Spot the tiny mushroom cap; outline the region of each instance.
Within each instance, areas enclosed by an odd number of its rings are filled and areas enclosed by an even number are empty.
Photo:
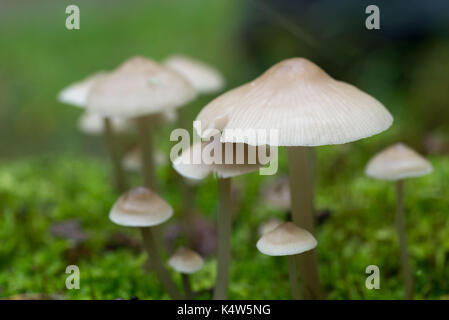
[[[268,205],[280,210],[289,210],[291,207],[290,191],[290,187],[289,182],[287,177],[284,177],[276,181],[265,190],[263,196]]]
[[[118,225],[134,227],[149,227],[161,224],[170,218],[173,214],[173,210],[171,206],[155,193],[148,189],[143,187],[136,187],[121,195],[112,208],[109,214],[110,220]]]
[[[174,55],[167,58],[163,63],[166,66],[182,75],[186,79],[188,80],[198,93],[213,93],[223,89],[225,82],[223,76],[215,69],[205,63],[180,55]]]
[[[263,236],[265,234],[273,230],[277,227],[282,224],[282,221],[280,219],[276,218],[270,218],[270,219],[266,221],[260,225],[258,231],[259,231],[259,235]]]
[[[89,91],[96,82],[97,81],[105,76],[107,73],[103,71],[94,74],[80,81],[74,83],[63,89],[58,95],[58,99],[60,102],[83,108],[85,108],[87,104],[87,98]]]
[[[141,57],[134,57],[126,61],[115,70],[94,84],[88,95],[88,109],[107,117],[108,116],[137,117],[172,110],[178,108],[184,105],[195,97],[196,93],[192,86],[182,76],[168,68],[161,65],[152,60]]]
[[[381,151],[372,158],[367,165],[365,171],[366,175],[377,179],[388,180],[399,180],[411,177],[416,177],[428,174],[433,170],[432,166],[429,161],[407,146],[402,143],[397,143]]]
[[[263,235],[261,239],[257,243],[258,250],[264,254],[272,256],[282,256],[299,254],[311,250],[317,246],[317,242],[313,235],[305,229],[301,229],[291,222],[288,222],[280,225],[271,231]]]
[[[123,158],[122,164],[125,170],[132,172],[138,171],[142,169],[142,159],[141,148],[137,147],[131,150],[132,151],[127,152]],[[156,165],[159,166],[166,165],[167,163],[167,159],[165,154],[159,151],[156,151],[154,156]]]
[[[267,164],[260,158],[256,147],[244,144],[221,143],[217,137],[211,141],[195,143],[181,153],[181,155],[173,160],[173,167],[178,173],[186,178],[199,180],[205,178],[212,173],[216,175],[220,178],[228,178],[241,175],[255,171]],[[222,155],[214,156],[216,152]],[[231,154],[232,149],[232,158],[226,154]]]
[[[177,271],[181,273],[187,274],[191,274],[196,272],[201,269],[204,263],[203,258],[199,254],[194,251],[183,247],[178,249],[171,257],[168,262],[169,266],[170,266]]]
[[[104,118],[97,114],[89,112],[84,112],[81,116],[78,122],[78,126],[81,131],[87,134],[97,135],[103,133],[104,129]],[[111,122],[115,132],[119,133],[123,133],[131,131],[132,127],[127,119],[116,117],[110,118]]]
[[[392,116],[382,104],[374,98],[351,85],[334,79],[312,62],[303,58],[291,58],[277,63],[253,81],[222,94],[203,108],[196,119],[195,128],[200,137],[206,137],[211,129],[223,131],[221,142],[247,143],[253,145],[269,144],[275,146],[314,146],[347,143],[377,134],[387,129],[393,122]],[[264,130],[266,137],[258,137],[246,134],[248,129],[255,130]],[[276,138],[269,137],[270,132],[276,133]]]

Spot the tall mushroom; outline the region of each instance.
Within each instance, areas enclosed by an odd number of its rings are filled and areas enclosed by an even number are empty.
[[[169,295],[174,299],[181,299],[182,297],[161,259],[153,235],[152,228],[165,222],[172,216],[173,210],[169,204],[156,194],[150,190],[143,187],[139,187],[130,190],[118,198],[116,202],[109,213],[109,217],[112,222],[121,226],[132,227],[138,227],[141,231],[144,247],[159,280],[162,284]]]
[[[386,130],[392,124],[393,118],[383,105],[374,98],[351,85],[334,79],[312,62],[303,58],[291,58],[277,63],[256,79],[221,95],[204,107],[197,117],[196,130],[201,137],[206,136],[211,128],[222,130],[221,142],[247,143],[253,145],[264,144],[287,147],[293,223],[313,233],[314,231],[312,178],[311,170],[313,166],[308,150],[314,146],[346,143],[368,137]],[[323,298],[320,285],[316,252],[313,250],[300,256],[299,271],[304,283],[303,298]],[[262,135],[248,135],[248,131],[264,131],[264,136],[269,138],[271,133],[275,137],[268,139]]]
[[[126,61],[115,70],[94,84],[88,95],[88,109],[108,117],[117,116],[135,119],[139,129],[144,169],[144,185],[151,188],[157,188],[157,182],[155,176],[151,130],[156,120],[152,119],[152,115],[166,111],[171,111],[184,105],[194,98],[196,93],[189,83],[179,74],[149,59],[142,57],[133,57]]]
[[[404,180],[411,177],[416,177],[428,174],[433,170],[431,164],[423,157],[402,143],[398,143],[381,151],[372,158],[367,165],[365,172],[367,176],[377,179],[395,181],[396,187],[396,226],[399,240],[401,265],[405,286],[405,299],[413,299],[414,293],[414,282],[412,269],[410,265],[410,260],[408,250],[406,231],[406,224],[404,210]]]
[[[242,144],[222,144],[217,137],[210,142],[197,142],[182,152],[180,156],[173,160],[173,167],[180,174],[189,179],[203,179],[213,172],[218,178],[219,204],[219,208],[217,224],[218,234],[217,261],[217,272],[216,283],[213,298],[217,300],[226,299],[228,295],[229,279],[229,271],[231,255],[232,204],[231,193],[231,178],[237,176],[258,170],[262,165],[260,159],[255,159],[254,164],[249,155],[259,151],[254,147]],[[204,155],[210,151],[214,158],[209,162],[204,159]],[[216,154],[215,150],[221,154]]]
[[[121,157],[118,143],[115,134],[114,124],[122,123],[126,120],[117,118],[102,117],[93,113],[85,112],[80,121],[79,125],[80,127],[81,131],[91,133],[98,130],[92,127],[98,127],[98,116],[100,119],[100,123],[102,120],[101,131],[104,133],[112,162],[114,173],[115,183],[118,190],[122,193],[126,188],[125,176],[121,164]],[[87,106],[87,99],[90,91],[96,82],[105,77],[108,74],[102,70],[80,81],[74,83],[63,89],[58,95],[58,101],[85,109]]]
[[[169,258],[168,264],[175,270],[181,273],[182,280],[186,298],[189,299],[193,298],[193,293],[189,277],[189,274],[193,274],[201,269],[204,263],[203,258],[196,252],[192,250],[187,248],[182,247],[177,249],[175,253]]]
[[[316,247],[317,242],[311,233],[304,229],[299,228],[293,222],[288,222],[280,225],[263,235],[257,243],[257,248],[261,253],[272,256],[287,256],[288,262],[289,277],[293,299],[299,299],[300,294],[299,292],[297,270],[295,256],[304,252],[311,250]]]
[[[223,89],[225,82],[224,78],[220,72],[210,65],[192,58],[184,55],[177,54],[168,57],[163,61],[163,65],[182,75],[192,86],[198,94],[203,95],[213,94]],[[192,222],[195,209],[194,194],[194,186],[181,179],[180,184],[184,205],[183,214],[184,222],[188,227]],[[181,128],[186,128],[192,125],[188,123],[188,118],[187,114],[188,108],[183,108],[178,110],[178,126]],[[189,242],[193,242],[193,235],[190,229],[187,227],[187,237]]]

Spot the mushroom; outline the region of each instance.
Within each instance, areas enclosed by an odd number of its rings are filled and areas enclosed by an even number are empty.
[[[214,93],[220,90],[224,87],[225,83],[223,76],[215,69],[209,65],[191,58],[181,55],[173,55],[163,61],[163,65],[164,65],[182,75],[193,87],[199,94],[207,94]]]
[[[78,127],[83,133],[93,135],[97,135],[104,134],[105,129],[104,120],[100,115],[94,113],[86,112],[81,115],[78,123]],[[113,127],[115,132],[120,133],[130,132],[130,123],[124,119],[115,117],[110,119],[112,127]]]
[[[155,193],[148,189],[143,187],[138,187],[132,189],[120,196],[113,206],[109,214],[110,220],[116,224],[121,226],[132,227],[136,227],[140,228],[144,247],[146,251],[158,278],[169,295],[174,299],[181,299],[182,297],[171,277],[169,273],[166,269],[159,255],[156,243],[153,237],[153,232],[152,228],[161,224],[168,220],[173,214],[173,210],[171,206]]]
[[[270,219],[266,221],[259,226],[258,232],[260,236],[262,236],[269,232],[273,230],[277,227],[282,224],[282,221],[280,219],[276,218],[270,218]]]
[[[125,176],[120,163],[120,153],[118,144],[115,137],[113,122],[124,122],[124,120],[119,118],[111,119],[107,117],[101,117],[103,124],[102,126],[97,123],[100,121],[94,113],[90,112],[82,116],[79,124],[81,131],[88,133],[93,133],[100,130],[98,130],[93,127],[101,127],[105,135],[113,166],[116,186],[119,191],[123,192],[126,188]],[[87,99],[90,91],[95,84],[106,76],[108,72],[100,71],[80,81],[74,83],[63,89],[58,95],[58,101],[85,109],[87,105]]]
[[[218,178],[219,206],[217,225],[218,236],[217,253],[217,271],[216,284],[213,296],[214,299],[226,299],[228,294],[229,278],[229,271],[231,248],[232,210],[231,187],[231,178],[257,170],[262,166],[256,159],[254,165],[249,157],[254,152],[256,148],[245,144],[220,143],[218,137],[209,142],[197,142],[182,152],[180,156],[173,160],[173,166],[176,171],[183,176],[190,179],[203,179],[213,172]],[[203,157],[203,150],[214,150],[214,159],[208,164]],[[221,157],[215,154],[215,150],[221,150]],[[243,159],[241,153],[237,154],[243,146]],[[232,162],[229,158],[232,149]]]
[[[314,229],[313,208],[313,165],[311,147],[315,146],[346,143],[368,137],[384,131],[392,124],[393,118],[381,103],[372,97],[351,85],[334,79],[312,62],[304,58],[291,58],[280,62],[273,66],[255,80],[222,94],[203,108],[197,117],[195,128],[200,137],[208,136],[211,129],[217,129],[222,132],[221,142],[247,143],[254,146],[264,144],[287,147],[292,213],[293,222],[313,233]],[[322,298],[316,253],[313,249],[300,257],[299,270],[305,282],[302,295],[306,298]],[[251,130],[263,131],[264,134],[248,135]]]
[[[157,184],[154,171],[154,164],[151,133],[151,129],[157,119],[152,119],[152,115],[167,111],[171,111],[184,105],[195,97],[195,91],[187,81],[179,74],[149,59],[142,57],[133,57],[126,61],[115,70],[99,81],[95,83],[88,96],[88,110],[108,117],[117,116],[135,119],[140,133],[140,139],[144,169],[144,185],[151,188],[157,188]]]
[[[414,295],[414,282],[412,269],[410,265],[406,233],[406,226],[404,210],[404,186],[406,178],[423,176],[432,172],[432,165],[424,158],[416,152],[402,143],[397,143],[383,150],[377,154],[368,162],[365,172],[367,176],[377,179],[384,180],[395,181],[396,187],[396,226],[399,240],[401,265],[405,286],[405,299],[412,299]]]
[[[224,78],[218,70],[207,64],[183,55],[171,55],[163,61],[163,65],[173,70],[181,75],[191,84],[198,94],[202,95],[215,93],[223,88],[225,84]],[[180,184],[184,205],[185,203],[184,211],[186,220],[190,220],[195,209],[194,196],[194,187],[182,178]],[[178,109],[178,116],[179,120],[178,125],[181,128],[186,128],[188,124],[188,117],[186,113],[186,108]]]
[[[263,196],[268,205],[274,208],[284,211],[290,211],[291,206],[290,193],[290,189],[289,182],[287,177],[283,177],[272,184],[268,186],[264,192]]]
[[[193,293],[190,282],[189,275],[196,272],[201,269],[204,263],[203,258],[199,254],[192,250],[187,248],[181,247],[172,255],[168,262],[169,266],[170,266],[175,270],[181,273],[182,280],[185,292],[187,299],[191,299],[193,297]]]
[[[288,264],[289,276],[291,287],[292,295],[294,299],[299,299],[300,291],[299,293],[298,279],[295,256],[315,248],[318,243],[312,234],[306,230],[298,227],[293,222],[288,222],[280,225],[271,231],[263,235],[259,240],[256,245],[259,251],[264,254],[272,256],[287,256]]]
[[[140,147],[136,147],[125,154],[122,163],[124,169],[131,172],[136,172],[142,170],[142,153]],[[167,156],[163,153],[157,150],[154,155],[154,161],[157,166],[161,166],[167,164]]]

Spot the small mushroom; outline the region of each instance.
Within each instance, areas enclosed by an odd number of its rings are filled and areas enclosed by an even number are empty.
[[[170,266],[175,270],[181,273],[182,280],[186,297],[190,300],[193,296],[193,293],[190,282],[189,275],[198,271],[201,269],[204,263],[203,258],[199,254],[192,250],[187,248],[182,247],[182,248],[177,249],[175,253],[171,257],[168,262],[169,266]]]
[[[153,116],[162,112],[172,111],[186,104],[196,96],[196,92],[189,83],[182,76],[168,68],[161,65],[150,59],[142,57],[132,57],[102,79],[95,83],[88,95],[88,110],[110,118],[115,116],[135,119],[139,130],[142,153],[142,159],[144,166],[144,185],[155,190],[158,184],[155,177],[153,151],[151,135],[152,128],[157,120]]]
[[[399,240],[400,250],[401,267],[405,284],[405,299],[413,299],[414,293],[414,282],[412,269],[410,265],[410,260],[408,250],[406,231],[406,226],[404,210],[404,189],[405,179],[412,177],[419,177],[431,173],[433,169],[429,161],[428,161],[416,152],[402,143],[398,143],[383,150],[374,156],[368,163],[365,170],[366,175],[373,178],[382,180],[395,181],[396,187],[396,226]]]
[[[201,94],[207,94],[216,92],[220,90],[224,87],[225,83],[224,79],[220,72],[219,72],[211,66],[197,60],[181,55],[173,55],[163,61],[163,65],[177,72],[187,79],[196,91]]]
[[[131,172],[136,172],[142,170],[142,153],[140,147],[137,147],[126,153],[124,157],[122,164],[124,169]],[[167,157],[164,153],[157,151],[156,151],[154,155],[155,164],[158,166],[166,165],[167,163]]]
[[[91,135],[97,135],[104,134],[105,130],[105,126],[103,117],[94,113],[86,112],[81,115],[78,124],[79,128],[83,133]],[[130,122],[125,119],[116,117],[110,119],[111,125],[116,133],[125,133],[130,131]]]
[[[159,225],[167,221],[173,214],[173,210],[171,206],[155,193],[150,190],[143,187],[139,187],[130,190],[118,198],[116,202],[113,206],[109,214],[110,220],[116,224],[121,226],[134,227],[140,228],[144,247],[155,270],[157,276],[169,295],[175,299],[181,299],[182,297],[175,284],[171,278],[169,273],[166,269],[159,255],[158,250],[153,235],[152,227]]]
[[[249,154],[258,154],[256,147],[243,144],[222,144],[216,135],[211,141],[199,142],[194,144],[182,152],[180,156],[173,160],[173,166],[176,171],[183,176],[192,179],[203,179],[210,174],[216,175],[218,179],[219,203],[219,209],[217,225],[218,236],[217,253],[217,275],[215,288],[213,298],[217,300],[226,299],[228,294],[229,280],[229,269],[231,254],[232,206],[231,187],[231,178],[237,176],[255,171],[262,167],[262,164],[258,163],[258,159],[254,159],[254,164],[249,158]],[[213,150],[213,159],[209,162],[203,159],[203,149]],[[215,150],[220,150],[221,156],[215,154]],[[244,152],[237,152],[242,149]],[[232,159],[230,154],[232,150]]]
[[[291,207],[291,202],[290,189],[289,182],[287,177],[282,177],[266,188],[263,194],[264,198],[268,205],[276,209],[284,211],[290,211]]]
[[[271,231],[263,235],[259,240],[256,245],[259,251],[264,254],[272,256],[287,256],[289,273],[292,295],[294,299],[299,299],[300,293],[298,283],[298,279],[296,263],[296,259],[297,255],[315,248],[318,243],[312,234],[306,230],[298,227],[293,222],[288,222],[280,225]]]

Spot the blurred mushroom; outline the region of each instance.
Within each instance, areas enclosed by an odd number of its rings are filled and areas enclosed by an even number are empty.
[[[263,235],[257,243],[257,248],[261,253],[272,256],[287,256],[290,282],[291,285],[292,295],[294,299],[299,299],[300,293],[298,283],[298,279],[295,255],[297,255],[315,248],[318,243],[311,233],[304,229],[298,228],[293,222],[288,222],[280,225],[271,231]]]
[[[237,176],[252,172],[262,167],[258,159],[250,159],[249,154],[257,154],[257,148],[243,144],[221,144],[217,136],[208,142],[198,142],[182,152],[180,156],[173,160],[173,167],[177,172],[185,177],[192,179],[203,179],[210,174],[216,175],[218,179],[219,203],[219,209],[217,225],[218,234],[217,267],[217,276],[215,289],[213,299],[226,299],[228,294],[229,278],[229,269],[231,248],[232,210],[231,185],[231,178]],[[203,151],[209,151],[213,159],[206,161],[203,156]],[[215,151],[221,153],[216,155]],[[251,160],[255,160],[253,164]]]
[[[162,224],[172,216],[173,210],[169,204],[152,191],[143,187],[139,187],[130,190],[121,196],[119,198],[113,206],[109,214],[110,220],[116,224],[123,226],[140,228],[144,247],[147,253],[158,278],[170,296],[175,299],[181,299],[182,297],[171,277],[164,265],[159,255],[158,250],[153,235],[152,227]]]
[[[397,201],[396,204],[396,226],[398,234],[400,249],[401,266],[405,284],[405,299],[413,299],[414,293],[414,282],[412,269],[410,265],[410,260],[408,250],[406,231],[406,226],[404,210],[404,183],[406,178],[423,176],[432,172],[432,165],[423,157],[402,143],[398,143],[383,150],[374,156],[367,165],[365,172],[367,176],[377,179],[384,180],[395,181]]]
[[[291,58],[277,63],[253,81],[227,92],[215,99],[202,109],[197,118],[195,129],[200,137],[206,137],[212,128],[222,131],[221,142],[228,143],[246,143],[253,145],[287,146],[293,222],[313,233],[314,227],[313,204],[313,162],[312,149],[307,147],[334,144],[341,144],[365,138],[379,133],[391,126],[393,118],[381,103],[372,97],[351,85],[334,79],[312,62],[303,58]],[[313,249],[300,257],[300,273],[307,283],[303,288],[304,297],[322,297],[316,253]],[[248,135],[251,130],[258,132],[265,130],[264,134]]]
[[[155,177],[153,151],[151,135],[151,129],[157,119],[152,119],[152,115],[173,110],[186,104],[196,96],[196,92],[187,81],[177,73],[149,59],[142,57],[133,57],[126,61],[115,70],[96,83],[88,95],[88,110],[109,117],[115,116],[135,119],[139,129],[142,152],[142,159],[144,166],[144,185],[151,188],[157,188],[157,182]]]
[[[263,194],[264,201],[270,206],[277,209],[284,211],[290,211],[291,206],[290,193],[290,189],[289,182],[287,177],[282,177],[267,187]]]
[[[181,273],[182,280],[185,292],[187,299],[191,299],[193,297],[193,293],[190,282],[189,275],[196,272],[201,269],[204,263],[203,258],[197,253],[187,248],[182,247],[177,250],[170,258],[168,264],[175,270]]]
[[[142,170],[142,153],[140,147],[137,147],[126,153],[124,158],[122,164],[125,170],[132,172],[136,172]],[[156,166],[161,166],[167,164],[167,159],[166,155],[162,153],[163,152],[156,151],[154,155],[154,159]]]
[[[172,55],[162,62],[164,65],[177,72],[187,79],[196,91],[200,94],[207,94],[216,92],[220,90],[224,87],[225,83],[223,76],[214,68],[204,63],[182,55]]]
[[[99,135],[104,133],[105,127],[103,117],[94,113],[86,112],[81,115],[78,124],[79,128],[83,133],[93,135]],[[117,133],[125,133],[130,131],[130,122],[122,118],[111,118],[110,120],[112,126]]]

